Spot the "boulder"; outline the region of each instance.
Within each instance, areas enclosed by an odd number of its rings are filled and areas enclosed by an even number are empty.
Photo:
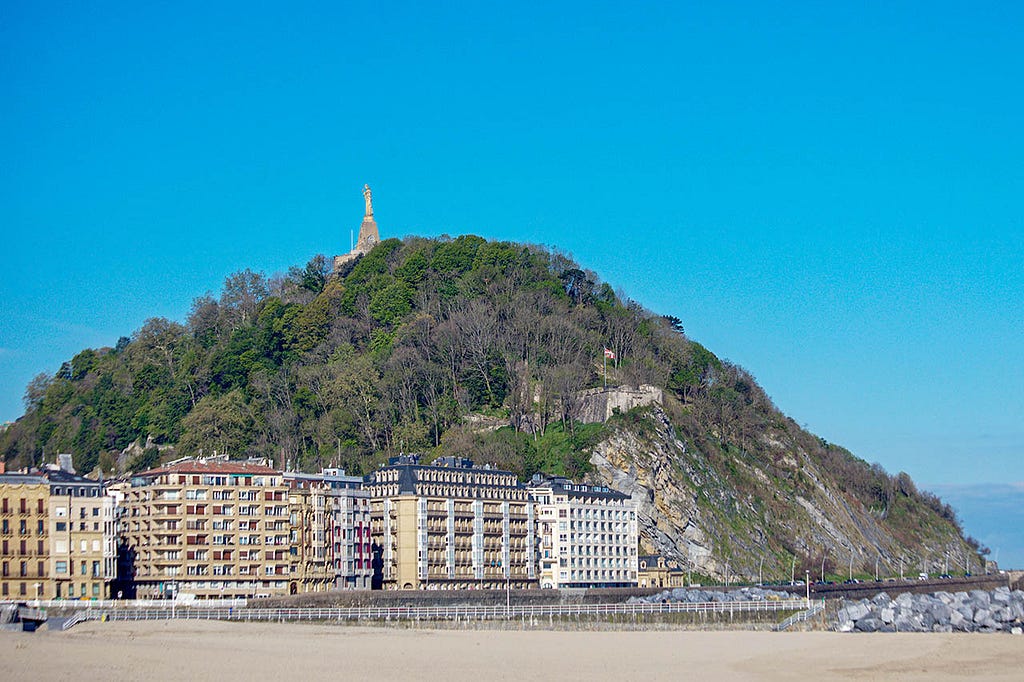
[[[991,616],[991,612],[986,608],[980,608],[975,611],[973,620],[976,624],[980,624],[987,620],[989,620]]]
[[[932,604],[929,612],[931,615],[935,623],[948,624],[951,613],[950,607],[944,603],[940,602],[938,603]]]
[[[889,624],[893,623],[895,617],[895,613],[894,609],[886,607],[881,609],[879,613],[879,617],[884,623]]]
[[[969,594],[972,601],[979,605],[979,608],[987,608],[991,602],[991,599],[989,593],[981,590],[972,590]]]
[[[854,621],[850,620],[840,620],[839,624],[837,627],[837,631],[842,632],[852,632],[855,627]]]
[[[913,604],[913,595],[909,593],[902,593],[895,598],[895,603],[901,608],[906,609],[910,609]]]
[[[909,616],[908,615],[900,614],[894,620],[893,625],[898,632],[914,632],[918,630],[919,623]]]
[[[856,630],[863,632],[876,632],[884,625],[879,619],[872,617],[866,617],[858,620],[856,623]]]
[[[858,621],[867,616],[870,612],[869,606],[861,602],[857,602],[847,607],[847,611],[850,619]]]
[[[955,629],[961,631],[967,631],[969,628],[972,621],[968,619],[959,611],[954,610],[950,612],[949,624]]]

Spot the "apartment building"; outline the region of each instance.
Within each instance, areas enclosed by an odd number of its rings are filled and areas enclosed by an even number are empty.
[[[374,582],[385,589],[429,589],[520,588],[535,587],[537,583],[533,558],[534,532],[533,506],[514,473],[475,466],[471,460],[445,456],[428,465],[421,465],[417,455],[402,455],[365,477],[365,486],[370,495],[373,540],[377,552]]]
[[[63,470],[45,471],[50,491],[48,506],[48,525],[50,544],[50,571],[53,598],[98,599],[110,599],[110,584],[116,574],[115,499],[106,495],[103,483]]]
[[[0,599],[104,599],[110,596],[109,586],[115,570],[114,501],[104,495],[104,483],[52,466],[29,474],[0,474]],[[70,468],[70,455],[62,457]]]
[[[530,496],[537,506],[537,548],[539,579],[542,588],[584,588],[637,586],[638,578],[638,530],[635,505],[629,496],[604,486],[581,484],[560,477],[544,478],[537,476],[528,486]]]
[[[223,457],[204,459],[182,459],[133,477],[125,494],[122,532],[134,557],[134,585],[137,598],[168,598],[186,594],[201,598],[252,597],[287,594],[290,571],[290,530],[288,493],[280,472],[268,467],[264,461],[230,461]]]
[[[49,578],[49,546],[48,523],[50,489],[49,483],[43,475],[12,474],[0,474],[0,599],[22,599],[51,598],[53,593]]]
[[[362,490],[362,477],[348,476],[341,469],[326,469],[319,474],[285,472],[282,477],[289,490],[291,533],[291,576],[289,592],[296,593],[352,588],[369,588],[371,573],[370,520],[369,494]]]

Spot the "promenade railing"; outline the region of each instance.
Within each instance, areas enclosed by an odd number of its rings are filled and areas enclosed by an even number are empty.
[[[254,608],[173,606],[161,608],[95,608],[80,612],[78,620],[178,620],[283,621],[442,620],[448,621],[582,617],[634,616],[656,614],[741,614],[804,610],[809,607],[805,599],[723,602],[701,602],[524,605],[377,607],[321,608]]]

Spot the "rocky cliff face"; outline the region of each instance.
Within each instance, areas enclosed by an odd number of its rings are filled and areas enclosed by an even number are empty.
[[[804,449],[785,437],[785,432],[765,431],[757,451],[710,451],[706,442],[698,443],[677,432],[663,408],[652,406],[609,421],[610,435],[590,452],[597,480],[631,495],[639,504],[641,550],[676,558],[693,571],[720,579],[743,576],[749,579],[782,580],[809,570],[818,577],[823,561],[826,574],[862,573],[898,574],[901,561],[905,572],[941,569],[945,560],[961,569],[972,552],[956,527],[933,512],[912,505],[884,518],[844,492],[828,471],[822,471]]]

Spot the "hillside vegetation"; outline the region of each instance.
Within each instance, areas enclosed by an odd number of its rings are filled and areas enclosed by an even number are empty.
[[[156,317],[112,348],[82,350],[51,375],[36,376],[25,391],[26,414],[0,436],[0,452],[10,468],[33,465],[60,452],[73,452],[78,470],[116,473],[148,467],[169,456],[227,453],[234,457],[266,456],[281,466],[309,470],[333,464],[363,474],[397,451],[462,454],[509,469],[526,478],[538,471],[599,478],[593,459],[597,446],[625,430],[640,438],[658,431],[658,416],[642,409],[615,418],[607,425],[577,423],[580,390],[601,385],[604,347],[617,356],[608,366],[608,383],[665,387],[664,417],[682,456],[710,472],[722,490],[754,511],[735,511],[733,523],[748,528],[792,505],[792,495],[818,486],[844,498],[856,514],[871,516],[904,548],[964,542],[952,510],[934,496],[917,490],[906,473],[894,476],[807,432],[777,410],[751,375],[686,337],[680,320],[651,314],[562,254],[531,246],[463,236],[452,239],[388,239],[334,277],[324,256],[272,278],[246,270],[227,277],[219,296],[199,296],[184,324]],[[809,560],[811,543],[796,539],[808,530],[769,525],[781,560],[790,555]],[[716,535],[737,535],[715,502],[709,502]]]

